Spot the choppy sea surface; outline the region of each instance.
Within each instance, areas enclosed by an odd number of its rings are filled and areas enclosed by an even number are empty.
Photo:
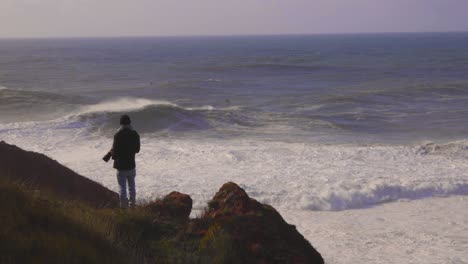
[[[468,33],[417,33],[404,34],[212,37],[130,38],[100,39],[0,39],[0,140],[49,155],[80,173],[116,191],[117,183],[110,165],[100,159],[110,148],[120,114],[129,113],[134,127],[142,135],[142,150],[137,159],[137,195],[144,200],[159,197],[173,190],[185,192],[194,197],[194,210],[200,210],[226,180],[237,182],[254,198],[271,204],[285,213],[307,234],[315,212],[321,216],[327,211],[344,216],[365,210],[365,215],[382,214],[382,208],[393,208],[404,200],[409,213],[413,206],[435,206],[440,199],[464,199],[468,192]],[[468,225],[464,219],[460,219],[462,238],[453,238],[461,249],[468,246]],[[468,257],[461,251],[441,259],[446,263],[468,263]],[[358,257],[345,259],[326,253],[330,263],[345,263],[349,260],[364,261]],[[460,205],[448,207],[456,215],[466,210],[466,201]],[[413,252],[419,259],[436,260],[430,254]],[[376,256],[374,263],[389,263]],[[417,219],[404,227],[410,230]],[[332,250],[333,245],[318,246]]]

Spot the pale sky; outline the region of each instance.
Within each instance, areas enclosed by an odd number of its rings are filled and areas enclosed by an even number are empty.
[[[416,32],[439,31],[468,31],[468,0],[0,0],[0,38],[21,37],[74,37],[87,36],[91,37],[124,36],[223,35],[340,33],[373,32]]]

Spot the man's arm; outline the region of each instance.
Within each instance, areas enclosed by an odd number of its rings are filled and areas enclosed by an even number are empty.
[[[119,141],[117,135],[118,134],[114,135],[113,144],[111,151],[112,153],[112,159],[116,160],[115,159],[119,156],[119,150],[120,152],[119,145],[120,145],[118,141]]]
[[[139,153],[140,149],[140,138],[139,134],[135,131],[135,153]]]

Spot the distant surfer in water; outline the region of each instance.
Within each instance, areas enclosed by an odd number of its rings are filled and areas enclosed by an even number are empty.
[[[128,186],[130,199],[130,206],[135,207],[136,195],[135,181],[136,173],[135,154],[140,152],[140,136],[132,127],[130,117],[127,115],[122,115],[120,119],[120,128],[114,136],[112,149],[103,159],[107,162],[111,157],[114,161],[113,167],[117,170],[117,177],[120,193],[120,204],[121,208],[125,208],[128,206],[127,191],[127,182]]]

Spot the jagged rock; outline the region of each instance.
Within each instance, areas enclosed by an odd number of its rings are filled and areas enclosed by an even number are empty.
[[[263,205],[255,200],[250,198],[245,191],[236,184],[232,182],[224,184],[209,203],[209,214],[213,217],[223,216],[228,215],[239,215],[263,209]]]
[[[23,150],[14,145],[10,145],[1,140],[0,145],[0,178],[6,178],[24,184],[33,188],[40,192],[43,191],[48,191],[64,199],[77,200],[84,202],[95,207],[118,207],[119,203],[118,194],[87,178],[82,176],[44,155],[37,153]]]
[[[210,222],[210,226],[206,229],[205,236],[217,236],[212,233],[223,233],[225,237],[229,237],[233,247],[241,261],[245,263],[315,263],[319,264],[324,263],[323,259],[320,254],[311,245],[296,229],[294,225],[289,225],[274,208],[266,204],[262,204],[248,196],[246,192],[235,183],[231,182],[224,184],[209,203],[209,208],[204,217],[206,222]]]
[[[188,195],[176,192],[171,193],[162,199],[144,206],[157,216],[147,229],[158,234],[153,237],[144,238],[153,241],[168,239],[177,245],[177,249],[188,256],[186,263],[192,262],[211,263],[305,263],[320,264],[324,263],[322,257],[296,229],[294,225],[289,225],[273,207],[259,202],[249,197],[246,192],[235,183],[225,183],[209,203],[209,207],[202,217],[194,219],[189,219],[192,206],[192,199]],[[0,177],[24,183],[39,191],[38,196],[43,189],[62,199],[82,201],[96,207],[118,207],[118,195],[93,181],[81,176],[44,155],[26,151],[2,141],[0,145]],[[168,223],[174,223],[166,232],[164,228]]]
[[[167,195],[161,200],[156,201],[145,206],[152,212],[158,216],[165,218],[169,218],[187,221],[189,220],[189,216],[191,212],[192,206],[192,200],[189,195],[177,192],[174,191]]]

